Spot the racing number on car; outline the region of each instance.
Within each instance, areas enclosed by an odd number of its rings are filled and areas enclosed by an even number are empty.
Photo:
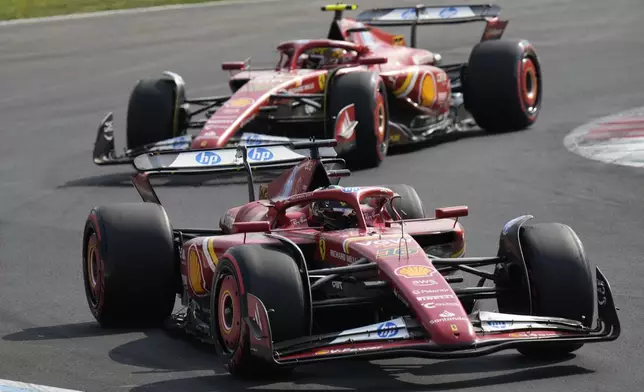
[[[323,238],[322,237],[319,241],[319,250],[321,259],[324,260],[326,259],[326,240]]]

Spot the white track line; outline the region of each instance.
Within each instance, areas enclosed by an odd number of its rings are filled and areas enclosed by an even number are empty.
[[[32,384],[0,379],[0,392],[82,392],[76,390],[64,389],[42,385]]]
[[[0,21],[0,27],[6,27],[39,23],[48,22],[64,21],[99,17],[123,15],[129,15],[141,13],[176,10],[196,8],[205,8],[238,4],[242,5],[277,2],[285,0],[223,0],[204,3],[190,4],[179,4],[162,6],[115,10],[70,14],[36,18],[16,19]]]

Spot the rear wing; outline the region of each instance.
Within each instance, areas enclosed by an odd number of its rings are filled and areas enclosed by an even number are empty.
[[[337,143],[336,139],[294,142],[283,142],[253,146],[242,145],[235,147],[212,149],[177,151],[149,152],[136,156],[132,163],[137,172],[132,182],[144,201],[160,204],[159,200],[150,183],[149,176],[201,175],[213,173],[224,174],[237,174],[244,170],[248,179],[249,201],[254,201],[255,197],[253,171],[262,171],[283,170],[293,167],[310,158],[316,160],[323,164],[340,164],[343,169],[331,170],[325,169],[328,177],[344,177],[350,174],[349,170],[344,169],[345,161],[337,157],[334,147]],[[309,154],[300,154],[294,150],[309,149]]]
[[[411,26],[410,47],[416,47],[416,30],[418,25],[438,25],[468,23],[482,21],[487,23],[480,41],[500,38],[509,22],[498,19],[501,10],[500,6],[493,4],[464,5],[431,6],[420,5],[408,7],[376,8],[362,11],[355,19],[368,25],[378,27]],[[340,7],[341,10],[355,10],[355,6]]]
[[[501,10],[500,6],[492,4],[483,4],[479,5],[428,6],[420,5],[413,7],[404,7],[380,8],[367,10],[359,14],[355,20],[367,23],[374,26],[405,26],[415,24],[419,25],[434,24],[443,24],[466,23],[478,21],[483,21],[489,18],[495,18],[499,16]]]

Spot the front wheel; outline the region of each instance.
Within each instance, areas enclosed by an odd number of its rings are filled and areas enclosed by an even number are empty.
[[[273,343],[307,336],[310,318],[305,293],[305,287],[297,264],[291,255],[278,247],[270,245],[241,245],[231,249],[220,259],[214,275],[211,296],[211,334],[215,341],[217,349],[225,365],[233,376],[240,378],[253,378],[288,372],[291,368],[276,368],[274,364],[255,354],[250,347],[251,333],[245,320],[246,316],[253,317],[259,310],[248,310],[248,294],[258,298],[268,311],[269,323]],[[269,326],[263,326],[265,332]]]
[[[369,72],[353,72],[335,77],[329,89],[328,111],[335,119],[329,122],[330,131],[336,139],[340,137],[335,132],[338,114],[347,106],[353,104],[355,112],[355,119],[358,123],[352,135],[348,136],[347,140],[339,140],[339,142],[353,143],[354,147],[348,151],[339,153],[339,157],[344,159],[350,169],[365,169],[379,166],[387,155],[389,143],[389,117],[386,87],[378,74]]]
[[[520,230],[520,243],[529,274],[530,296],[532,303],[532,315],[539,316],[565,318],[582,322],[585,326],[590,327],[594,319],[595,290],[591,268],[582,244],[576,233],[568,226],[558,223],[541,223],[522,226]],[[546,342],[521,348],[517,350],[526,356],[545,359],[552,359],[562,357],[583,347],[583,343],[562,343]],[[507,313],[530,314],[527,301],[521,301],[502,297],[497,300],[500,312]],[[510,284],[518,290],[526,291],[526,285],[524,280],[515,274],[515,281]]]
[[[146,79],[138,81],[131,94],[128,104],[126,133],[127,147],[131,149],[142,147],[149,144],[173,138],[185,133],[180,106],[184,103],[182,93],[174,80],[164,78],[157,79]]]

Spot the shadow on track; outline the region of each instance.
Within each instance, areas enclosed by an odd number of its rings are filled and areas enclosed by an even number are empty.
[[[185,186],[202,187],[216,187],[232,185],[243,185],[247,184],[246,176],[242,174],[229,175],[215,174],[207,175],[195,175],[160,178],[156,178],[151,180],[152,185],[156,188],[187,187]],[[129,173],[113,173],[94,176],[69,181],[62,185],[57,187],[58,189],[74,187],[120,187],[133,188],[131,180],[134,172]],[[269,175],[258,175],[254,173],[254,177],[255,183],[266,183],[276,178],[280,173]]]
[[[507,133],[512,133],[527,132],[533,128],[529,128],[510,132],[506,132],[486,131],[478,128],[472,130],[460,132],[456,132],[440,136],[435,136],[430,140],[414,144],[391,148],[388,155],[393,155],[408,154],[429,148],[433,148],[445,144],[465,139],[488,137],[502,137]]]
[[[217,390],[238,391],[257,389],[273,391],[283,390],[304,389],[308,391],[323,391],[338,388],[360,391],[419,390],[433,391],[446,390],[459,390],[473,387],[490,386],[592,373],[594,371],[575,365],[565,365],[554,362],[541,362],[533,361],[516,354],[504,354],[486,358],[464,359],[437,362],[429,364],[405,365],[381,365],[371,362],[347,361],[313,365],[297,369],[291,375],[270,381],[236,381],[228,373],[166,381],[153,383],[133,388],[131,392],[164,391],[180,391],[204,392]],[[443,380],[431,383],[420,383],[413,379],[426,376],[440,377]],[[457,381],[441,381],[452,376],[459,375]],[[484,375],[480,373],[509,372],[505,374]],[[463,379],[465,375],[479,373]]]
[[[30,342],[98,337],[111,337],[103,343],[101,352],[106,352],[110,359],[121,364],[150,369],[141,371],[134,371],[133,374],[161,373],[170,372],[207,370],[222,373],[226,372],[217,359],[213,349],[192,339],[180,338],[159,328],[142,329],[128,328],[103,329],[96,321],[83,323],[31,328],[4,336],[1,340],[19,342]]]
[[[297,369],[290,375],[273,380],[239,381],[231,377],[221,365],[213,349],[197,340],[157,329],[132,330],[128,329],[104,330],[95,322],[83,323],[31,328],[2,337],[8,341],[32,341],[115,336],[121,334],[138,334],[133,337],[116,338],[121,342],[107,352],[110,359],[121,364],[145,369],[133,370],[131,374],[157,374],[194,371],[214,373],[210,375],[175,379],[136,386],[130,390],[134,392],[157,391],[183,391],[202,392],[218,390],[237,391],[259,388],[266,390],[305,389],[312,391],[346,388],[362,391],[395,390],[456,390],[474,387],[490,386],[592,373],[594,371],[575,365],[563,363],[576,355],[557,361],[534,361],[513,352],[478,358],[436,361],[421,361],[398,359],[394,365],[387,360],[367,361],[349,360],[308,365]],[[427,376],[434,383],[420,383]],[[108,348],[114,340],[107,340]]]
[[[101,328],[96,322],[85,322],[87,323],[67,324],[55,326],[39,327],[29,328],[22,331],[3,336],[1,340],[18,342],[35,341],[40,341],[77,338],[96,337],[114,335],[135,332],[135,330],[110,330]]]

